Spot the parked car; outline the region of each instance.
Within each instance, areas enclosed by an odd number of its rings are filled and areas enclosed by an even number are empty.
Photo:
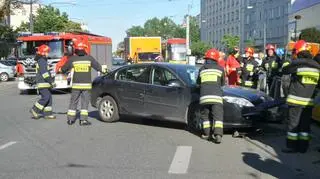
[[[97,77],[93,82],[91,105],[97,108],[101,120],[107,122],[113,122],[119,120],[119,115],[126,114],[154,119],[167,120],[181,122],[188,124],[190,128],[199,129],[201,122],[199,115],[200,111],[199,98],[199,88],[196,83],[196,79],[198,74],[198,70],[196,66],[164,63],[148,63],[146,64],[139,64],[127,65],[117,69],[104,76]],[[226,128],[233,128],[252,127],[254,120],[265,117],[269,118],[271,114],[269,109],[279,105],[278,103],[264,93],[256,90],[238,87],[231,87],[223,87],[224,97],[224,123]]]
[[[16,67],[10,62],[3,60],[1,61],[0,62],[0,81],[6,81],[10,80],[10,79],[15,77],[16,69]]]

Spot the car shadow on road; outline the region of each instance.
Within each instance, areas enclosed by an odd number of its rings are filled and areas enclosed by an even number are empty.
[[[70,90],[52,90],[51,93],[52,91],[52,95],[62,95],[69,94],[70,92]],[[38,91],[36,90],[25,90],[23,91],[22,92],[21,90],[20,95],[31,95],[29,96],[34,95],[38,95]]]
[[[183,123],[168,121],[164,121],[151,119],[147,118],[135,117],[127,115],[122,115],[124,116],[121,116],[119,121],[117,122],[136,124],[150,126],[163,128],[167,128],[180,130],[184,130],[186,129],[186,125]],[[90,117],[102,122],[99,117],[98,111],[92,111],[90,112],[89,113],[89,117]]]
[[[307,154],[302,154],[298,153],[288,154],[284,153],[280,150],[285,146],[285,141],[286,131],[285,124],[267,124],[262,128],[264,131],[262,134],[258,135],[249,134],[245,139],[248,142],[259,149],[263,151],[266,155],[262,156],[256,153],[252,152],[246,152],[242,153],[243,157],[243,162],[255,169],[263,173],[268,174],[276,178],[284,179],[307,178],[319,178],[320,173],[314,173],[317,164],[313,161],[311,153],[313,149],[311,146]]]

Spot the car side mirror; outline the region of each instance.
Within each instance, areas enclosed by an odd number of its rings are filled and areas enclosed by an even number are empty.
[[[169,81],[167,86],[171,87],[175,87],[178,88],[183,87],[183,85],[179,80],[175,79],[173,80],[171,80]]]

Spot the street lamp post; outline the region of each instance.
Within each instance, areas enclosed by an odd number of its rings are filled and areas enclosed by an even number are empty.
[[[297,41],[297,24],[299,19],[300,21],[301,17],[300,15],[297,15],[294,17],[296,21],[295,22],[295,41]]]

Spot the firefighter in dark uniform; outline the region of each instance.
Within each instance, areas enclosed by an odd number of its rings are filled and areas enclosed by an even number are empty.
[[[37,61],[36,68],[37,73],[36,78],[37,84],[37,88],[41,96],[40,100],[36,102],[30,111],[34,119],[39,119],[43,113],[45,119],[53,119],[57,118],[52,114],[52,97],[50,89],[56,86],[49,70],[49,68],[47,62],[47,57],[50,51],[50,48],[46,45],[40,45],[37,50],[37,54],[35,58],[36,63]]]
[[[281,151],[288,153],[292,153],[297,152],[304,153],[308,150],[310,137],[310,126],[312,113],[312,109],[314,105],[314,100],[316,93],[316,86],[318,85],[320,76],[320,65],[316,61],[312,59],[312,56],[310,52],[310,49],[305,41],[299,40],[294,47],[297,59],[292,61],[290,64],[282,69],[283,74],[291,74],[291,82],[290,86],[289,93],[286,100],[289,107],[289,119],[287,137],[286,141],[287,147]]]
[[[203,123],[202,122],[203,133],[202,138],[207,140],[211,139],[212,129],[214,132],[215,143],[221,143],[222,138],[223,134],[223,115],[224,117],[223,108],[223,100],[222,95],[223,95],[221,87],[225,84],[224,72],[223,68],[219,66],[218,61],[220,57],[219,55],[219,51],[215,49],[211,49],[206,52],[205,59],[205,64],[200,68],[199,72],[199,76],[197,80],[198,84],[200,84],[200,105],[202,105],[201,116]],[[214,117],[212,123],[210,121],[210,116]]]
[[[269,95],[272,97],[275,97],[276,93],[276,91],[280,91],[280,88],[276,90],[276,86],[281,87],[279,86],[281,85],[276,85],[277,80],[280,81],[280,69],[282,66],[280,57],[277,56],[275,46],[268,44],[266,48],[266,52],[267,56],[263,61],[261,65],[262,69],[266,72],[267,76],[267,82]]]
[[[88,48],[84,43],[80,41],[76,41],[74,44],[75,53],[76,55],[70,57],[66,63],[61,69],[61,72],[65,73],[73,69],[72,86],[72,92],[70,102],[69,109],[67,113],[67,123],[72,126],[76,120],[76,113],[78,102],[81,97],[81,104],[80,117],[79,124],[82,126],[91,125],[91,122],[88,121],[88,108],[90,100],[91,80],[91,67],[100,72],[103,72],[102,67],[94,58],[86,53],[86,48]]]
[[[258,78],[259,66],[258,62],[254,59],[253,55],[254,53],[254,49],[252,48],[246,48],[245,51],[246,58],[243,58],[243,59],[241,63],[242,71],[241,78],[241,82],[242,86],[250,88],[256,89],[258,84]]]

